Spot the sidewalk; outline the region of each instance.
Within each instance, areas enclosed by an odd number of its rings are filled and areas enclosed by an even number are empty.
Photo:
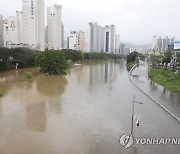
[[[134,83],[146,93],[152,97],[156,100],[167,109],[172,113],[179,118],[180,118],[180,95],[176,93],[172,92],[164,87],[153,82],[148,78],[148,64],[147,62],[143,62],[141,61],[138,67],[133,70],[132,73],[131,79],[135,82]]]

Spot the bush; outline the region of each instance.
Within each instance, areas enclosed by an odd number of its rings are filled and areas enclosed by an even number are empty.
[[[32,72],[27,72],[25,73],[25,77],[28,81],[29,80],[33,79],[33,75]]]
[[[35,61],[37,66],[40,66],[40,71],[44,73],[53,74],[55,75],[60,74],[65,74],[65,71],[68,67],[67,61],[64,52],[51,50],[47,50],[43,52],[37,54],[36,59]]]

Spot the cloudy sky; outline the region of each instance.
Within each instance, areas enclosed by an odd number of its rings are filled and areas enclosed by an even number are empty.
[[[70,31],[75,30],[84,30],[86,26],[89,22],[96,22],[101,26],[113,24],[117,26],[117,33],[119,33],[121,37],[121,40],[127,42],[135,44],[142,44],[151,43],[153,34],[164,37],[168,36],[171,37],[176,36],[176,40],[180,40],[180,0],[45,0],[45,7],[55,4],[61,4],[63,8],[62,11],[63,22],[65,26],[65,34],[67,35]],[[0,13],[5,17],[15,15],[15,10],[22,10],[22,0],[0,0]]]

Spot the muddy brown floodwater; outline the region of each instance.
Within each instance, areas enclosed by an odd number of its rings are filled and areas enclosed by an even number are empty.
[[[40,74],[38,68],[32,68],[5,72],[0,74],[0,93],[4,94],[0,99],[0,154],[153,154],[177,154],[180,150],[180,145],[146,145],[134,144],[131,148],[123,149],[118,142],[121,135],[130,133],[131,122],[132,98],[136,94],[136,100],[143,102],[143,105],[135,105],[135,114],[140,116],[140,127],[134,130],[134,137],[155,137],[159,138],[164,137],[180,137],[180,124],[162,109],[150,100],[134,87],[128,78],[125,62],[123,61],[99,61],[85,62],[81,65],[71,68],[66,75],[56,76],[52,76]],[[24,76],[25,72],[33,72],[34,77],[32,81],[27,81]]]

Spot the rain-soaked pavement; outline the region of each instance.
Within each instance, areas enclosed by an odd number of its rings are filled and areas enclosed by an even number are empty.
[[[140,115],[140,128],[134,128],[134,138],[176,138],[180,137],[180,125],[177,121],[143,94],[130,82],[126,68],[125,62],[123,60],[119,62],[107,61],[85,62],[83,65],[71,68],[66,76],[51,76],[40,74],[37,68],[26,69],[6,72],[0,74],[0,92],[4,95],[0,100],[0,154],[171,154],[177,154],[180,150],[180,145],[163,144],[159,145],[134,144],[131,148],[123,149],[119,143],[120,136],[130,133],[131,122],[132,98],[134,94],[137,100],[144,103],[135,105],[135,115]],[[147,68],[141,65],[140,70],[136,69],[133,80],[147,90],[150,94],[173,110],[174,109],[178,116],[180,103],[179,96],[166,91],[159,93],[158,88],[161,89],[158,85],[155,89],[150,83],[148,88],[142,84],[146,80],[142,77],[144,74],[142,70]],[[32,81],[26,81],[23,74],[27,71],[33,71],[34,77]],[[171,101],[177,99],[175,103]]]

